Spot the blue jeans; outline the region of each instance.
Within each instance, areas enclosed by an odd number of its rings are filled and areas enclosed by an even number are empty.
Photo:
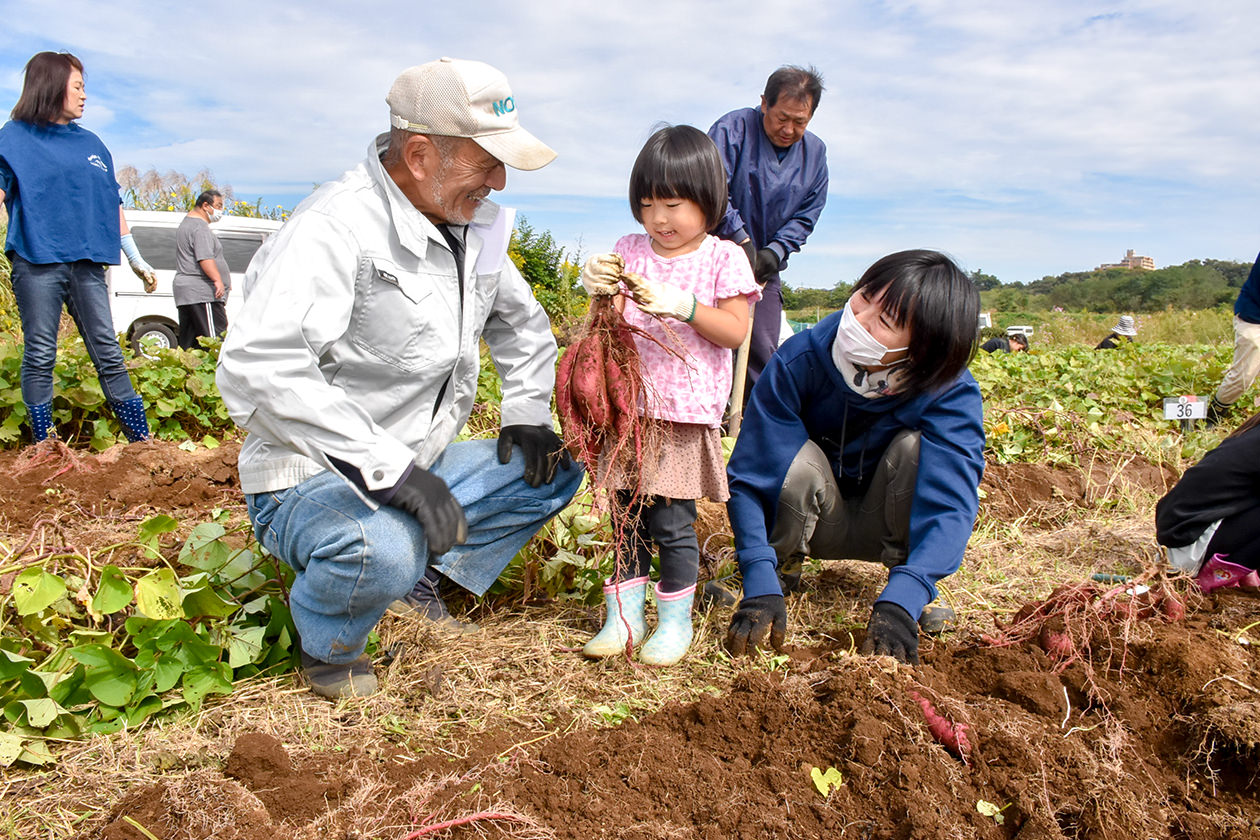
[[[24,339],[21,381],[22,400],[28,405],[50,403],[53,397],[53,376],[57,347],[57,338],[63,304],[73,318],[96,370],[103,394],[112,403],[121,403],[136,397],[113,326],[104,266],[85,260],[69,263],[33,264],[12,253],[12,284],[20,315]]]
[[[372,511],[341,476],[326,471],[283,491],[249,494],[246,498],[256,537],[263,546],[297,573],[290,594],[290,608],[306,654],[331,663],[349,663],[362,654],[369,634],[391,602],[408,594],[424,573],[431,559],[422,527],[412,515],[387,505]],[[475,594],[482,595],[541,526],[570,502],[579,487],[584,471],[578,466],[558,470],[553,484],[532,488],[523,481],[524,462],[517,448],[506,466],[498,462],[496,440],[478,440],[452,443],[430,470],[445,480],[456,500],[462,505],[468,524],[468,541],[431,560],[437,571]]]

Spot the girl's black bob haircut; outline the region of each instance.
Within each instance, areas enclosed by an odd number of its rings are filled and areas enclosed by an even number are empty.
[[[854,287],[854,294],[861,293],[870,300],[882,297],[883,308],[899,327],[904,326],[910,330],[908,363],[905,369],[905,394],[914,395],[939,390],[955,380],[969,364],[976,351],[980,297],[974,285],[953,260],[941,253],[929,250],[908,250],[885,256],[869,267]]]
[[[25,67],[23,90],[11,114],[12,120],[40,126],[45,126],[54,123],[63,116],[69,78],[74,69],[83,74],[83,65],[77,57],[69,53],[39,52],[29,60]]]
[[[642,224],[641,205],[642,200],[677,198],[687,199],[697,204],[704,214],[708,232],[714,231],[727,210],[727,177],[724,165],[715,144],[705,133],[690,125],[678,125],[661,128],[648,139],[633,165],[629,187],[629,200],[634,219]]]

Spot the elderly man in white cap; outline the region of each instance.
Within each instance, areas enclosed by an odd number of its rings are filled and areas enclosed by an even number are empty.
[[[1111,331],[1094,349],[1099,350],[1117,349],[1122,343],[1131,342],[1137,333],[1135,322],[1131,315],[1122,315]]]
[[[519,107],[502,73],[480,62],[445,58],[403,71],[387,94],[392,130],[371,142],[365,161],[308,197],[252,261],[245,279],[245,303],[222,346],[217,381],[232,418],[249,432],[238,463],[255,535],[264,546],[296,572],[289,603],[300,638],[302,669],[314,693],[332,698],[375,692],[378,682],[364,648],[370,632],[391,604],[455,626],[436,589],[444,578],[481,595],[538,528],[569,502],[582,478],[553,430],[550,406],[557,350],[547,317],[507,254],[514,214],[486,199],[505,185],[505,166],[534,171],[555,159],[553,151],[519,126]],[[476,392],[481,339],[485,339],[503,383],[499,440],[454,441],[470,414]]]

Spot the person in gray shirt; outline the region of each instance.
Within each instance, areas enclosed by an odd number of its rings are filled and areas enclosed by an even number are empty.
[[[224,207],[223,196],[218,190],[206,190],[197,197],[194,207],[180,224],[176,234],[176,271],[173,283],[174,297],[178,312],[178,346],[184,349],[197,348],[199,337],[220,335],[227,330],[226,300],[231,287],[230,271],[224,258],[222,245],[208,225],[222,218]]]

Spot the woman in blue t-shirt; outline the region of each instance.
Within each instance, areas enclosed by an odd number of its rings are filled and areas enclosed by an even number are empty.
[[[61,313],[64,305],[74,320],[97,371],[103,392],[131,442],[149,439],[149,430],[144,405],[131,383],[113,327],[104,265],[117,264],[120,247],[150,293],[157,283],[153,270],[142,258],[126,225],[110,153],[97,136],[73,122],[82,116],[86,99],[82,62],[68,53],[40,52],[26,64],[23,89],[9,121],[0,128],[0,194],[9,215],[5,252],[12,265],[11,279],[25,338],[20,387],[35,442],[52,434],[53,373]]]

